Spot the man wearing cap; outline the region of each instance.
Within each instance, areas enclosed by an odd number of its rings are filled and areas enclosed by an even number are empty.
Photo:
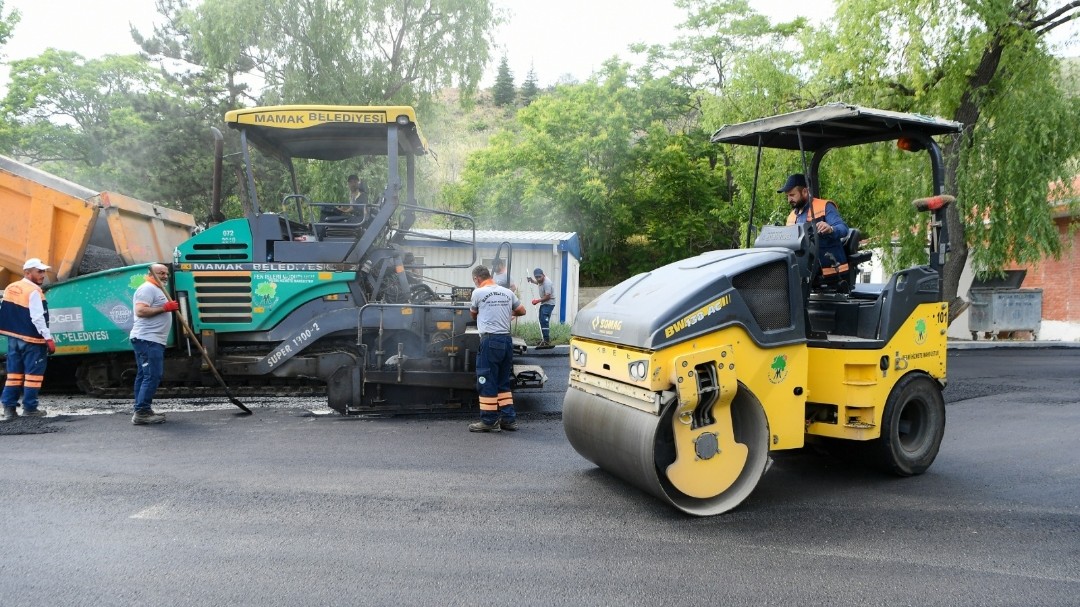
[[[792,174],[777,192],[786,195],[791,211],[787,219],[787,226],[811,222],[817,231],[822,268],[822,276],[827,279],[846,272],[848,268],[842,240],[847,236],[849,229],[839,213],[836,205],[833,201],[811,197],[805,176],[801,174]]]
[[[3,421],[8,421],[18,417],[17,408],[21,396],[24,417],[44,417],[47,411],[38,407],[38,394],[43,381],[48,355],[55,352],[56,346],[48,326],[49,318],[46,298],[41,287],[46,277],[45,273],[50,267],[37,258],[30,258],[23,265],[24,278],[7,286],[0,309],[0,334],[7,335],[6,382],[0,400],[3,405]]]
[[[553,346],[550,342],[550,318],[553,311],[555,303],[554,286],[550,281],[546,280],[546,276],[541,268],[536,268],[533,272],[533,278],[528,278],[529,282],[538,285],[539,293],[539,297],[532,300],[532,305],[539,305],[539,322],[542,334],[542,341],[537,346],[538,349],[552,348]]]
[[[511,317],[525,315],[525,308],[511,290],[495,284],[488,269],[481,264],[471,272],[475,288],[472,295],[470,311],[477,324],[481,339],[476,361],[476,369],[480,408],[480,421],[469,425],[470,432],[497,432],[501,430],[513,431],[517,429],[511,389],[511,377],[513,362],[513,347],[511,335]]]

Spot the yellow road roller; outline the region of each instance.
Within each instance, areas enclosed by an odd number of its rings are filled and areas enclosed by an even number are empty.
[[[818,168],[825,153],[837,148],[896,140],[899,148],[928,155],[933,189],[911,209],[929,215],[929,263],[895,272],[884,284],[858,283],[859,266],[871,255],[858,249],[859,233],[853,229],[844,245],[849,264],[843,269],[819,253],[814,223],[760,227],[751,248],[713,251],[637,275],[614,287],[577,314],[570,346],[570,380],[563,407],[564,432],[576,451],[605,470],[689,514],[703,516],[725,513],[745,501],[767,469],[771,451],[798,449],[817,436],[824,441],[858,441],[890,472],[903,476],[922,474],[936,458],[945,427],[946,337],[948,314],[940,277],[947,247],[945,208],[955,199],[944,194],[944,163],[935,136],[959,133],[961,123],[838,103],[720,128],[711,141],[799,152],[811,196],[817,197]]]

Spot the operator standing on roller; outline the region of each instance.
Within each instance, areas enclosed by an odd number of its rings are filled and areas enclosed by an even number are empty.
[[[471,301],[471,312],[481,336],[480,348],[476,360],[476,369],[481,415],[480,421],[469,425],[470,432],[496,432],[502,430],[513,431],[517,429],[515,412],[511,390],[511,377],[513,361],[513,346],[510,332],[512,316],[525,316],[525,308],[513,292],[495,283],[488,268],[480,264],[471,272],[475,287]]]

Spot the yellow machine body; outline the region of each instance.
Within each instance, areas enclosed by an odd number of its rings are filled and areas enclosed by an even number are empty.
[[[723,513],[743,503],[767,469],[771,452],[801,448],[811,439],[825,445],[844,440],[889,471],[904,477],[925,472],[937,456],[945,426],[946,338],[948,315],[941,277],[949,242],[945,208],[956,199],[943,194],[944,164],[935,136],[960,132],[961,123],[838,103],[722,127],[711,141],[756,147],[769,148],[801,152],[808,194],[817,198],[821,160],[831,149],[898,140],[897,153],[927,152],[933,195],[913,201],[914,211],[928,213],[928,263],[896,271],[885,284],[864,284],[858,267],[872,256],[859,248],[860,232],[843,226],[839,250],[819,246],[821,228],[816,221],[786,226],[756,226],[757,234],[749,248],[711,251],[634,276],[607,291],[579,312],[572,331],[570,383],[563,404],[563,430],[576,451],[605,470],[689,514],[703,516]]]

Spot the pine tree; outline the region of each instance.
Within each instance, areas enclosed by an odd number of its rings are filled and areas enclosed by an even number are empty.
[[[538,96],[539,92],[534,66],[530,64],[530,69],[520,91],[521,100],[524,106],[528,106]]]
[[[493,100],[495,105],[500,107],[514,104],[516,96],[516,91],[512,73],[509,66],[507,57],[504,55],[501,60],[498,71],[493,91]]]

